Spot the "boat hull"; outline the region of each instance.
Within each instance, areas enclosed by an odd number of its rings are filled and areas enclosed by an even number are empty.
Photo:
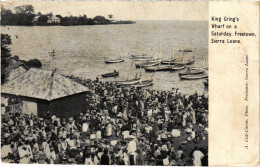
[[[194,80],[208,78],[208,75],[197,76],[195,75],[183,75],[185,76],[180,76],[181,79],[186,80]]]
[[[175,62],[172,64],[177,65],[189,65],[195,62],[194,59],[193,61],[183,62]]]
[[[131,55],[131,58],[143,58],[147,57],[147,54],[144,54],[140,55]]]
[[[108,73],[100,75],[104,78],[111,77],[115,77],[119,76],[119,72],[114,73],[113,71],[112,73]]]
[[[143,81],[133,85],[130,85],[136,88],[144,87],[149,86],[153,84],[153,80],[145,80],[147,81]]]
[[[186,68],[186,65],[177,65],[172,67],[171,66],[171,71],[176,71],[181,70]]]
[[[160,59],[153,59],[146,61],[149,63],[153,63],[160,62],[164,60],[163,58],[158,58]]]
[[[204,70],[193,70],[189,72],[184,72],[178,73],[180,76],[185,75],[191,75],[200,74],[204,73]]]
[[[140,79],[135,79],[123,81],[118,81],[119,84],[124,85],[131,85],[139,83],[141,79],[139,78]]]
[[[208,70],[208,67],[206,66],[202,66],[204,67],[191,67],[192,70],[202,70],[200,69]]]
[[[107,60],[104,62],[108,64],[117,63],[124,62],[124,60],[122,59],[117,59],[113,60]]]
[[[173,65],[175,60],[177,59],[173,59],[171,60],[164,60],[160,63],[163,64]]]
[[[148,61],[152,59],[153,58],[137,58],[132,60],[136,61]]]
[[[159,67],[161,66],[157,67],[145,67],[145,69],[144,67],[145,71],[150,72],[163,71],[167,71],[171,70],[171,67],[170,66],[164,67]]]
[[[136,64],[136,68],[141,68],[155,66],[161,64],[158,62],[154,62],[156,63],[150,63],[140,64]]]

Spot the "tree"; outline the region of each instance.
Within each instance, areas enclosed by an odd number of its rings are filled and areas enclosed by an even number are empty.
[[[41,15],[38,19],[38,22],[41,23],[47,23],[48,19],[49,18],[45,15]]]
[[[51,17],[49,18],[53,17],[53,13],[51,12],[45,15],[49,17]]]
[[[6,34],[1,34],[1,66],[2,68],[6,68],[9,64],[10,62],[11,53],[9,48],[7,47],[12,44],[11,38],[10,35]]]
[[[30,59],[29,61],[21,60],[21,62],[25,64],[27,67],[32,68],[41,68],[42,66],[42,64],[40,60],[36,59]]]
[[[113,19],[115,17],[111,14],[109,15],[108,16],[109,19]]]
[[[56,14],[56,17],[62,20],[62,16],[58,14],[57,16]]]
[[[22,5],[24,6],[19,6],[15,8],[16,12],[16,23],[19,25],[32,25],[33,23],[34,18],[36,15],[34,13],[34,7],[31,5]]]
[[[99,24],[109,23],[108,22],[110,21],[108,20],[103,16],[96,16],[92,19],[95,21]]]
[[[12,12],[11,10],[6,10],[5,8],[1,7],[1,24],[4,25],[14,25],[15,23],[15,16]]]
[[[29,14],[33,14],[34,12],[34,7],[31,5],[23,5],[21,6],[17,6],[15,9],[17,14],[21,14],[19,13],[23,14],[27,14],[25,15]]]
[[[43,13],[39,12],[35,15],[38,16],[42,16],[42,14]]]
[[[5,68],[10,64],[11,60],[10,59],[11,57],[11,53],[9,47],[8,49],[8,45],[11,45],[12,43],[10,35],[6,34],[1,34],[1,82],[4,83],[5,77]]]

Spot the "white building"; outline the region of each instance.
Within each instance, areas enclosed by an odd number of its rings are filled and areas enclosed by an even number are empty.
[[[61,21],[61,19],[55,16],[51,16],[53,17],[48,17],[48,19],[47,23],[60,23]]]

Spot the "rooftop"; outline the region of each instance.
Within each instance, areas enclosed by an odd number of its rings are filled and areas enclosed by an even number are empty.
[[[10,94],[18,96],[22,96],[29,97],[46,100],[50,101],[56,99],[67,96],[84,92],[88,91],[88,88],[57,73],[56,72],[32,68],[26,72],[18,77],[4,84],[1,89],[2,93]]]

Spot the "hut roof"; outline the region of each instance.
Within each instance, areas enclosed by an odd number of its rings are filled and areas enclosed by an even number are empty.
[[[12,70],[17,68],[21,66],[23,66],[27,71],[29,69],[25,64],[20,61],[17,62],[7,67],[3,72],[7,74],[9,74],[11,71]]]
[[[31,69],[26,72],[18,77],[2,85],[2,90],[1,88],[2,93],[11,94],[19,96],[23,96],[46,100],[50,101],[59,98],[88,91],[88,88],[59,74],[52,71],[49,71],[31,68]]]

